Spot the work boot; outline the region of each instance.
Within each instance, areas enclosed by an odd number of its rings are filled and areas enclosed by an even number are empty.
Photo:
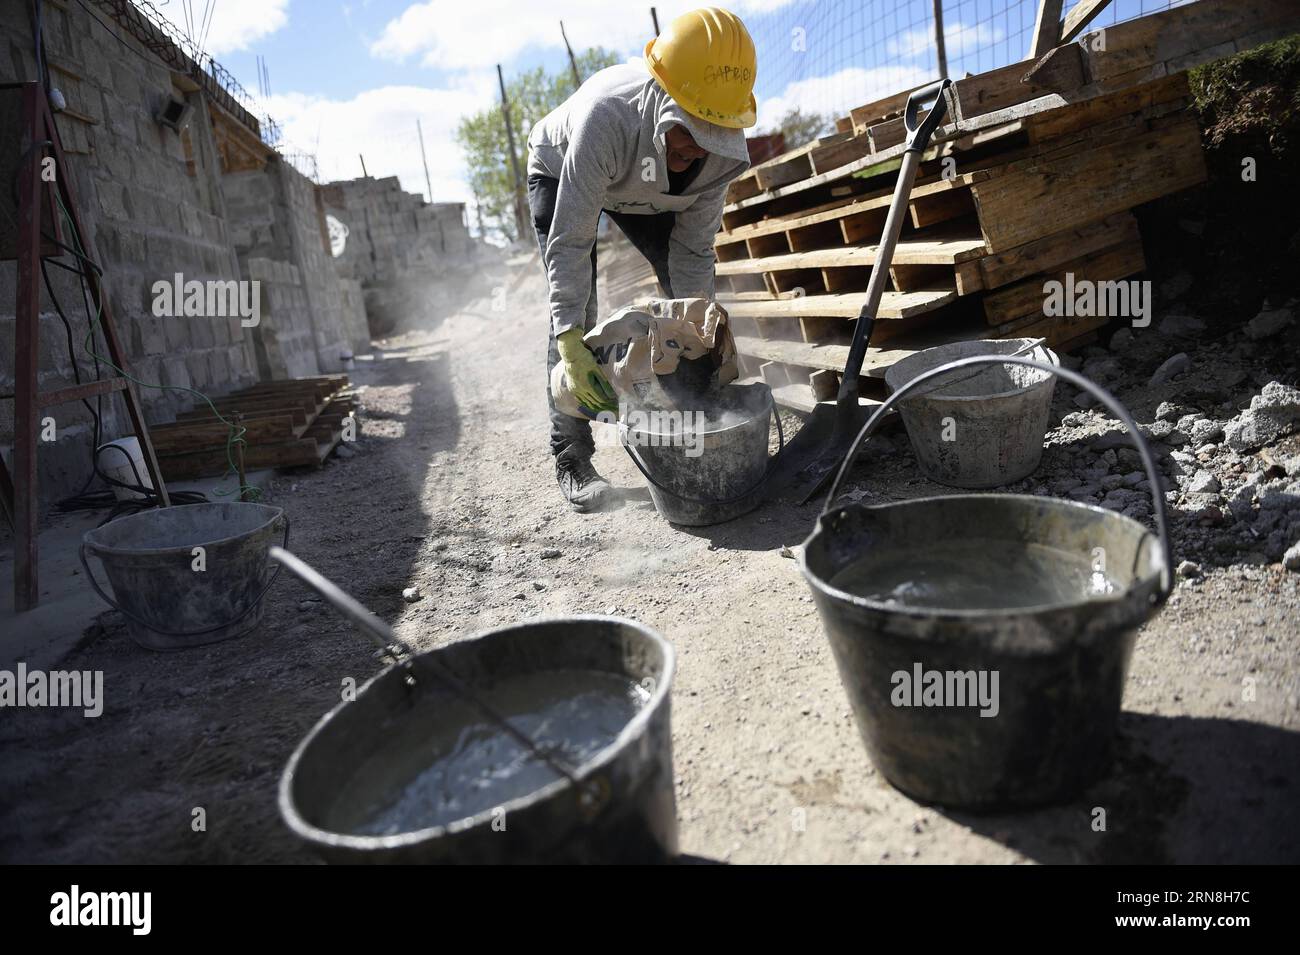
[[[613,488],[595,469],[589,457],[581,457],[568,450],[556,456],[556,476],[560,489],[574,511],[584,513],[601,509],[612,495]]]

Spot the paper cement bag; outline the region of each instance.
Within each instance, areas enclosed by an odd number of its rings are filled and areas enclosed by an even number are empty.
[[[701,298],[667,300],[654,299],[620,309],[584,335],[584,341],[624,406],[676,409],[684,402],[738,378],[736,350],[726,310],[717,303]],[[551,374],[551,390],[556,407],[569,416],[591,419],[597,416],[581,406],[569,392],[562,363],[557,363]]]

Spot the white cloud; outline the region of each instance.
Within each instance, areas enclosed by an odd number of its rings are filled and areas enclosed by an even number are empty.
[[[179,29],[180,33],[198,41],[205,13],[210,10],[211,17],[203,50],[218,59],[225,54],[247,49],[255,42],[275,32],[288,23],[289,0],[219,0],[191,0],[187,5],[186,0],[153,0],[153,7]],[[187,20],[186,9],[192,14]]]
[[[426,189],[416,122],[422,125],[434,201],[466,201],[470,199],[461,150],[454,142],[455,128],[463,116],[492,104],[495,78],[484,75],[462,77],[454,87],[391,86],[364,91],[345,101],[296,93],[271,96],[266,105],[283,129],[287,148],[316,154],[321,181],[361,177],[360,155],[364,156],[368,173],[376,178],[398,175],[405,190],[425,195]]]
[[[819,112],[831,119],[847,115],[851,109],[888,95],[918,86],[934,78],[931,72],[918,65],[906,64],[870,68],[850,67],[828,75],[795,81],[784,88],[780,94],[759,100],[757,130],[764,131],[773,129],[787,112],[796,107],[805,112]]]
[[[616,50],[639,49],[653,34],[648,4],[612,4],[607,0],[564,0],[555,4],[530,0],[476,0],[467,4],[432,1],[411,5],[385,25],[379,39],[370,45],[372,55],[401,62],[416,58],[421,65],[441,69],[488,67],[507,61],[528,47],[564,48],[558,22],[563,19],[566,32],[575,51],[597,45]],[[675,16],[699,6],[698,0],[671,0],[655,4],[660,25],[664,28]],[[795,0],[742,0],[731,5],[737,13],[772,12]]]
[[[950,59],[983,48],[989,47],[1005,38],[1005,29],[990,23],[968,24],[961,21],[954,21],[944,25],[945,51]],[[933,52],[934,42],[932,25],[902,32],[888,41],[887,48],[890,55],[910,59],[924,56]]]

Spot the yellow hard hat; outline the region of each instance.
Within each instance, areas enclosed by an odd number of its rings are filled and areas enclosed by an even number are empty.
[[[687,112],[705,121],[729,128],[746,128],[756,124],[756,108],[753,89],[756,76],[756,56],[754,44],[744,25],[736,15],[722,8],[710,7],[688,12],[674,19],[665,31],[646,44],[644,57],[650,72],[669,95]]]

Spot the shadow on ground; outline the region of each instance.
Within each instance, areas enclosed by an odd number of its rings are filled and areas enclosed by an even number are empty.
[[[1300,734],[1238,719],[1171,717],[1123,712],[1112,772],[1069,805],[1025,813],[982,815],[942,810],[951,820],[996,840],[1041,863],[1177,864],[1202,863],[1294,864],[1300,860],[1300,820],[1295,810],[1300,801]],[[1105,831],[1093,830],[1098,809],[1105,810]]]

